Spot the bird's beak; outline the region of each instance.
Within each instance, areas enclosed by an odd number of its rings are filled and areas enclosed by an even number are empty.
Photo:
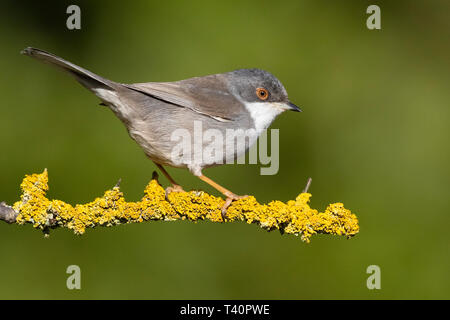
[[[297,112],[302,112],[302,110],[294,104],[290,102],[288,102],[287,104],[286,102],[287,110],[289,110]]]

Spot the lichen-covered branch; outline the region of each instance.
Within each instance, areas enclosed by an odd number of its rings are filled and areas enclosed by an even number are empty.
[[[112,226],[120,224],[153,220],[171,221],[176,220],[187,220],[191,221],[206,220],[214,222],[223,222],[221,210],[225,200],[208,194],[202,191],[180,192],[173,192],[165,196],[165,190],[159,184],[156,178],[152,179],[145,189],[143,198],[137,202],[126,202],[118,185],[105,192],[103,196],[85,204],[71,205],[59,200],[50,200],[45,196],[48,189],[48,174],[46,169],[42,174],[27,175],[21,185],[22,192],[21,199],[11,207],[4,203],[0,203],[0,219],[10,223],[24,224],[31,223],[35,228],[43,230],[46,235],[51,228],[64,227],[71,229],[77,234],[83,234],[87,228],[99,226]],[[311,193],[302,192],[297,198],[286,203],[279,201],[273,201],[268,204],[260,204],[252,196],[233,202],[228,209],[226,222],[233,221],[244,221],[248,223],[254,223],[269,231],[278,230],[282,233],[300,235],[303,241],[309,242],[312,235],[320,233],[345,236],[350,238],[359,232],[358,220],[355,215],[345,208],[342,203],[330,204],[323,213],[309,207]]]

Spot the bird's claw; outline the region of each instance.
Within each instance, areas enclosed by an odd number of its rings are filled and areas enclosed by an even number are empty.
[[[173,192],[185,192],[183,188],[179,185],[175,184],[171,186],[166,188],[165,193],[165,199],[168,200],[168,195]]]
[[[228,196],[227,197],[224,204],[221,209],[222,220],[224,223],[227,217],[226,216],[226,215],[228,207],[232,204],[233,201],[235,201],[246,198],[248,195],[239,196],[234,194],[235,193],[228,193],[224,195]]]

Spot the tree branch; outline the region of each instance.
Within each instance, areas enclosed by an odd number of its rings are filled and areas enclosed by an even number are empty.
[[[0,219],[8,223],[26,224],[31,223],[35,228],[40,229],[47,235],[52,228],[63,227],[73,230],[75,234],[83,234],[87,228],[91,228],[99,226],[109,226],[153,220],[171,221],[176,220],[187,220],[191,221],[208,220],[215,222],[223,222],[221,213],[221,209],[225,200],[208,194],[202,191],[178,192],[172,192],[165,198],[165,191],[158,182],[156,173],[144,191],[144,196],[139,202],[126,202],[120,189],[120,180],[112,189],[105,192],[103,196],[85,204],[71,205],[59,200],[49,200],[46,196],[48,189],[48,177],[47,170],[40,174],[27,175],[21,185],[22,192],[21,199],[12,206],[8,206],[4,202],[0,203]],[[311,194],[307,192],[311,183],[310,178],[303,192],[297,196],[295,200],[291,200],[286,203],[279,201],[273,201],[268,204],[259,204],[253,196],[238,200],[231,204],[227,212],[227,221],[243,221],[257,224],[262,228],[269,231],[278,230],[282,233],[300,235],[303,241],[309,242],[312,235],[319,233],[345,236],[349,238],[359,233],[358,218],[349,210],[345,209],[342,203],[334,203],[329,205],[323,213],[309,207]]]

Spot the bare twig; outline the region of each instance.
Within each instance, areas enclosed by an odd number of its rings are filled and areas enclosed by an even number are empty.
[[[311,176],[310,179],[309,177],[306,185],[303,191],[303,193],[307,193],[311,184],[312,180]]]
[[[15,211],[12,207],[8,205],[4,202],[1,202],[0,205],[0,220],[2,220],[6,222],[11,224],[16,222],[16,218],[18,214]]]

